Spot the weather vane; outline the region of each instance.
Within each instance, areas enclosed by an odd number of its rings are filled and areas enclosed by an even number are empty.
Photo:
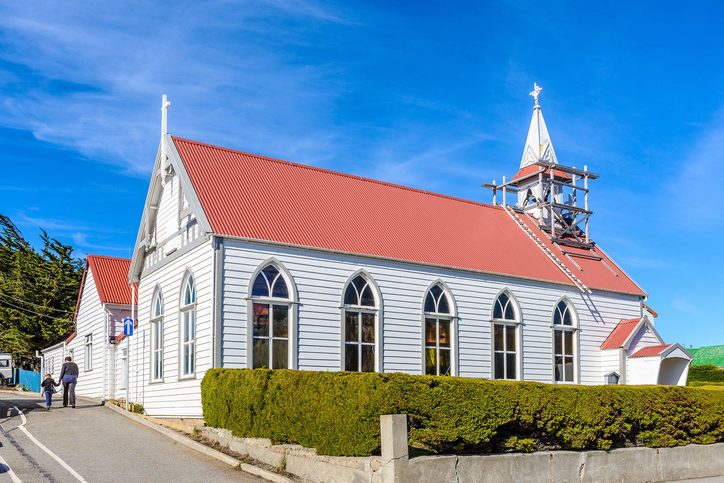
[[[534,82],[534,86],[533,90],[529,95],[533,97],[535,102],[534,107],[539,107],[539,104],[538,99],[539,95],[542,90],[543,89]]]

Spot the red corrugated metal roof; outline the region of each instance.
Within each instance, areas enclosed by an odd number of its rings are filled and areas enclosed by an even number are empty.
[[[531,174],[536,173],[543,168],[542,166],[533,164],[520,169],[512,179],[511,181],[513,181],[523,177]],[[568,174],[562,171],[554,169],[554,177],[558,179],[567,180],[571,179]],[[550,176],[550,168],[546,168],[544,172],[544,176]]]
[[[222,235],[305,247],[484,272],[572,285],[571,281],[513,221],[502,208],[411,188],[214,146],[174,137],[174,142],[213,232]],[[599,260],[575,260],[584,270],[575,274],[591,288],[642,295],[641,289],[622,273],[607,269]],[[593,253],[615,267],[601,252]]]
[[[663,344],[657,345],[644,347],[639,350],[633,354],[628,357],[634,358],[643,357],[651,357],[661,355],[665,350],[671,346],[671,344]]]
[[[93,277],[101,302],[126,305],[130,305],[132,301],[131,289],[128,283],[128,275],[130,267],[130,259],[93,255],[88,255],[87,260],[87,266],[91,270]]]
[[[601,345],[601,349],[610,349],[621,348],[630,337],[632,333],[639,325],[642,319],[640,318],[635,318],[633,319],[621,320]]]

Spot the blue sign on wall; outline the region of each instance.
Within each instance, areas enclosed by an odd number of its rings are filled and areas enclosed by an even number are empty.
[[[123,319],[124,335],[125,336],[132,336],[134,331],[134,322],[132,318],[128,317],[127,317]]]

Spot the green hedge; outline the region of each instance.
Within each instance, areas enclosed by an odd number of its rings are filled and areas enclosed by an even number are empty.
[[[207,372],[201,384],[203,412],[207,426],[231,429],[236,436],[269,438],[276,443],[294,443],[316,448],[320,454],[359,456],[379,453],[380,442],[379,415],[407,413],[409,424],[409,439],[412,446],[438,453],[469,453],[555,449],[607,449],[626,446],[668,447],[693,443],[707,444],[724,441],[724,392],[682,387],[650,386],[581,386],[483,380],[454,377],[413,376],[404,374],[339,373],[285,370],[212,369]]]
[[[715,382],[724,382],[724,369],[713,365],[705,365],[695,366],[691,365],[689,369],[688,380],[690,382],[696,381]]]

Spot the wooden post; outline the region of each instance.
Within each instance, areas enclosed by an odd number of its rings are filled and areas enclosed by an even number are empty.
[[[504,176],[502,180],[503,184],[503,206],[506,207],[507,207],[507,203],[506,196],[507,193],[506,188],[506,177]]]
[[[555,227],[554,206],[555,200],[554,195],[555,197],[553,186],[554,188],[554,172],[553,167],[550,167],[550,221],[551,237],[553,238],[555,235]]]
[[[588,198],[588,175],[584,173],[584,190],[585,188],[584,197],[584,207],[588,212],[589,207]],[[586,213],[585,226],[585,239],[586,243],[590,243],[589,228],[589,220],[590,216],[589,213]],[[587,173],[587,165],[584,165],[584,172]]]
[[[493,188],[493,206],[497,206],[497,190],[496,186],[497,186],[496,180],[493,180],[492,183],[494,187]]]
[[[543,204],[544,200],[543,198],[544,194],[543,179],[543,172],[540,170],[538,175],[539,181],[539,194],[538,198],[539,216],[539,224],[543,224],[544,219]]]

